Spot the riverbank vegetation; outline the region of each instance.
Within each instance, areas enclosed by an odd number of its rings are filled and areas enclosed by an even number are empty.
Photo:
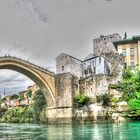
[[[37,123],[41,121],[42,121],[41,118],[43,110],[47,105],[46,100],[42,92],[40,91],[42,90],[37,90],[33,98],[33,104],[29,106],[12,107],[8,108],[4,107],[0,107],[0,122],[5,123],[33,123],[33,122]],[[28,94],[31,96],[31,93]]]
[[[79,93],[78,93],[75,98],[75,102],[77,107],[81,107],[85,105],[89,104],[90,99],[89,98],[89,97],[83,94]]]
[[[127,101],[128,105],[128,113],[127,111],[126,116],[131,117],[133,118],[131,119],[135,119],[140,118],[140,71],[138,67],[136,67],[132,70],[128,67],[126,67],[123,72],[123,79],[119,82],[116,84],[110,86],[110,88],[117,90],[121,94],[121,98],[120,96],[119,101]]]

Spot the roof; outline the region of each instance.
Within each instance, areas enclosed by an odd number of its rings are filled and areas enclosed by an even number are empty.
[[[138,40],[140,40],[140,35],[136,35],[138,36],[132,36],[132,38],[125,39],[121,40],[115,41],[113,43],[116,49],[117,49],[118,44],[119,45],[131,43],[137,43]]]
[[[81,60],[70,55],[63,53],[62,53],[56,57],[56,60],[59,56],[64,55],[69,56],[70,57],[81,62],[83,62]]]
[[[95,40],[99,39],[103,37],[115,36],[119,36],[121,38],[120,34],[118,33],[113,33],[115,34],[105,35],[106,36],[102,35],[99,37],[92,40]]]
[[[98,57],[97,55],[91,53],[82,61],[86,61],[90,59]]]
[[[105,59],[109,62],[111,61],[103,55],[90,54],[83,60],[83,62],[94,59],[98,57],[101,57]]]
[[[27,90],[25,90],[20,92],[17,94],[21,94],[27,92]]]

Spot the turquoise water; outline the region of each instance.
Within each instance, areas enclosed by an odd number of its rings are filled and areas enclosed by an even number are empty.
[[[0,124],[0,140],[140,140],[140,122],[132,122],[130,123],[104,123],[96,124],[92,123],[88,124],[75,124],[57,125],[48,125],[28,124]]]

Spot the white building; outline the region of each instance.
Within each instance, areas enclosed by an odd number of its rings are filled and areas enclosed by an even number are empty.
[[[102,74],[110,74],[110,69],[111,65],[110,61],[106,58],[102,56],[98,56],[93,54],[89,54],[84,60],[85,61],[82,61],[69,55],[63,53],[59,55],[56,59],[56,74],[66,73],[70,73],[78,77],[79,78],[81,78],[93,75]]]
[[[111,63],[110,62],[108,59],[100,55],[101,56],[98,56],[94,54],[89,54],[85,59],[83,62],[83,77],[92,76],[90,75],[105,74],[110,74]]]

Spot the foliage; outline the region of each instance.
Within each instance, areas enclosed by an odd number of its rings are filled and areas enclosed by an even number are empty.
[[[7,108],[1,107],[0,108],[0,119],[7,110]]]
[[[132,71],[131,73],[131,77],[128,73],[130,73],[130,72],[128,72],[128,67],[127,70],[126,75],[125,72],[123,76],[124,76],[122,81],[121,81],[116,84],[110,86],[110,88],[115,89],[121,92],[122,94],[122,100],[126,100],[127,101],[131,99],[136,97],[136,96],[135,94],[140,92],[140,73],[139,69],[135,69],[132,74]]]
[[[128,108],[131,113],[131,111],[135,112],[135,113],[140,115],[140,71],[138,67],[136,67],[133,71],[128,68],[126,68],[123,72],[123,77],[122,81],[121,81],[116,84],[110,86],[110,88],[117,89],[115,90],[121,91],[119,92],[123,95],[122,96],[121,100],[124,100],[128,102]]]
[[[27,97],[30,98],[32,97],[32,90],[30,88],[27,93]]]
[[[47,106],[46,100],[41,90],[39,88],[38,92],[37,90],[33,99],[34,100],[33,107],[33,112],[34,120],[35,122],[39,122],[40,120],[40,114],[43,109]]]
[[[25,99],[24,95],[19,95],[19,101],[21,101]]]
[[[123,76],[123,79],[128,80],[131,78],[132,74],[132,72],[130,68],[129,67],[125,67],[127,68],[124,68],[122,76]]]
[[[36,91],[34,98],[33,97],[34,102],[32,106],[22,107],[16,107],[8,108],[8,109],[0,107],[0,122],[9,123],[26,123],[37,122],[41,121],[45,122],[45,112],[43,110],[46,106],[47,105],[46,100],[42,92],[40,91],[42,90],[37,90],[39,91]],[[26,98],[22,95],[17,96],[15,93],[13,96],[12,94],[12,99],[14,99],[18,97],[19,97],[19,100],[22,100]],[[28,93],[28,97],[31,97],[32,96],[32,92],[30,90]]]
[[[16,99],[20,96],[16,94],[12,94],[14,95],[11,95],[10,99],[12,100],[15,99]]]
[[[45,124],[46,120],[46,115],[44,110],[42,110],[40,114],[40,122],[44,122]]]
[[[115,103],[119,102],[119,98],[113,98],[112,97],[111,102]]]
[[[7,109],[1,116],[0,121],[0,122],[11,123],[29,123],[33,122],[33,111],[31,107],[15,107]]]
[[[78,106],[80,107],[85,105],[89,103],[89,97],[84,95],[85,94],[80,94],[76,95],[75,99]]]
[[[140,100],[138,99],[132,99],[128,101],[129,110],[139,110],[140,108]]]
[[[96,99],[98,103],[102,103],[102,106],[109,106],[111,101],[111,97],[112,97],[109,93],[106,93],[102,94],[98,95],[97,94]]]

